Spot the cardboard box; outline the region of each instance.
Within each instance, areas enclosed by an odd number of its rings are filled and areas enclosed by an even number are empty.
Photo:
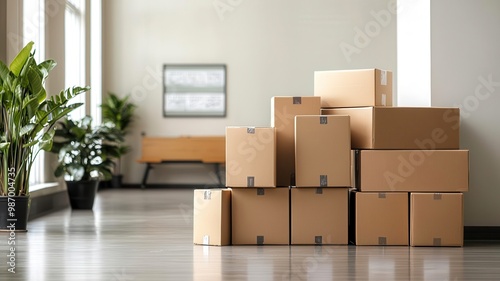
[[[359,192],[353,191],[351,199],[354,207],[354,211],[351,215],[354,221],[354,240],[356,245],[409,245],[409,198],[407,192],[378,193],[372,192]]]
[[[351,118],[351,133],[352,147],[356,149],[459,149],[459,137],[460,117],[458,108],[418,107],[363,107],[359,108],[323,109],[321,114],[332,115],[349,115]]]
[[[288,186],[295,185],[295,153],[294,128],[295,116],[300,115],[320,115],[320,97],[273,97],[272,100],[271,126],[276,128],[276,147],[277,151],[276,160],[276,186]]]
[[[464,232],[463,217],[463,193],[411,193],[410,214],[410,242],[411,246],[463,246],[463,236]]]
[[[351,184],[350,171],[350,141],[349,116],[312,116],[296,116],[295,121],[295,147],[296,187],[349,187]]]
[[[247,189],[232,189],[232,241],[233,245],[255,245],[274,244],[289,245],[289,188],[277,188],[273,189],[255,188]]]
[[[230,225],[231,221],[230,217],[231,213],[231,191],[228,189],[212,189],[204,190],[198,189],[194,191],[193,234],[193,240],[194,244],[207,245],[215,245],[219,246],[231,244],[231,230]]]
[[[314,96],[321,96],[321,106],[326,108],[331,107],[348,107],[371,106],[392,106],[392,72],[378,69],[361,69],[359,70],[345,70],[323,71],[316,71],[314,74]]]
[[[275,129],[267,127],[226,127],[226,186],[231,187],[275,187],[276,181],[276,146]]]
[[[362,191],[374,191],[378,192],[395,191],[422,192],[464,192],[468,191],[469,185],[469,150],[359,150],[357,157],[358,173],[357,188]]]
[[[332,244],[348,245],[348,188],[320,188],[291,188],[291,244],[307,244],[311,245]]]

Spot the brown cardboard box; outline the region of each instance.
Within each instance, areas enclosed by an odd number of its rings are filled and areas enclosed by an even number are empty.
[[[359,70],[346,70],[324,71],[316,71],[314,74],[314,96],[321,96],[321,106],[326,108],[329,107],[347,107],[370,106],[392,106],[392,72],[378,69],[361,69]]]
[[[348,244],[348,188],[291,188],[291,244],[340,244],[344,245]]]
[[[464,192],[468,191],[469,183],[469,150],[360,150],[357,158],[358,168],[358,173],[357,188],[362,191],[374,191],[378,192],[393,191],[426,192]]]
[[[266,127],[226,127],[226,186],[231,187],[275,187],[276,154],[275,129]]]
[[[349,116],[312,116],[296,116],[295,121],[295,147],[296,187],[348,187],[351,185],[350,170],[350,141]]]
[[[411,193],[410,214],[410,242],[411,246],[463,246],[463,236],[464,232],[463,219],[463,193]]]
[[[295,165],[295,153],[294,130],[294,121],[296,115],[320,115],[320,97],[272,97],[272,103],[271,126],[276,128],[276,147],[277,151],[276,160],[276,186],[288,186],[295,185],[294,181]]]
[[[204,190],[198,189],[194,191],[193,234],[193,240],[194,244],[207,245],[215,245],[219,246],[226,245],[230,245],[231,231],[230,225],[231,199],[231,191],[228,189],[208,189]]]
[[[418,107],[361,107],[355,108],[323,109],[321,114],[332,115],[349,115],[351,118],[351,133],[352,147],[356,149],[459,149],[459,123],[460,117],[458,108]]]
[[[289,188],[277,188],[273,189],[255,188],[250,188],[246,189],[232,189],[232,241],[233,245],[249,245],[276,244],[289,245]]]
[[[355,245],[409,245],[409,209],[408,202],[409,200],[408,193],[404,192],[381,193],[369,192],[358,192],[352,191],[354,201],[354,214]]]

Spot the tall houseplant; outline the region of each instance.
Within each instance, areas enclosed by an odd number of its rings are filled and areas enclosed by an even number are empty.
[[[117,129],[123,139],[119,144],[119,153],[114,171],[112,182],[113,187],[120,187],[122,182],[121,165],[121,158],[130,151],[130,147],[124,144],[124,138],[128,133],[128,129],[135,117],[134,114],[136,107],[136,105],[129,101],[129,97],[128,95],[122,98],[113,93],[108,93],[108,95],[104,102],[101,106],[102,110],[103,122]]]
[[[55,137],[51,151],[58,154],[58,165],[54,173],[57,178],[63,176],[66,182],[71,205],[75,209],[92,209],[95,195],[97,191],[98,184],[100,179],[107,179],[111,178],[114,164],[113,159],[117,157],[119,148],[117,143],[122,141],[122,137],[115,128],[103,125],[92,127],[92,119],[90,116],[86,116],[80,120],[76,121],[67,119],[59,123],[55,133]]]
[[[6,218],[12,218],[12,215],[18,216],[16,230],[25,230],[28,211],[29,195],[29,183],[30,173],[35,159],[41,150],[51,151],[54,134],[54,126],[58,120],[82,104],[68,104],[68,101],[77,95],[87,91],[89,87],[73,87],[62,91],[57,95],[48,98],[44,83],[50,72],[56,65],[56,61],[48,60],[37,64],[32,51],[34,43],[30,42],[23,48],[8,67],[0,61],[0,98],[1,102],[0,115],[0,155],[1,159],[0,176],[0,199],[16,207],[11,209],[0,204],[0,229],[4,228],[2,223],[7,222]]]

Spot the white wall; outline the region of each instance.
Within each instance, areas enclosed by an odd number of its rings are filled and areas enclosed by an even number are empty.
[[[461,106],[461,147],[470,149],[470,191],[465,194],[465,225],[472,226],[500,226],[500,220],[500,145],[500,110],[500,1],[494,0],[480,0],[476,1],[460,0],[443,0],[439,1],[431,1],[431,44],[432,66],[432,106]]]
[[[168,0],[103,0],[104,50],[104,91],[113,91],[120,95],[131,94],[134,102],[139,106],[137,113],[139,117],[127,141],[135,148],[125,159],[124,183],[139,183],[144,167],[134,162],[140,157],[140,133],[144,132],[152,136],[206,135],[223,135],[226,125],[243,125],[266,126],[270,125],[270,100],[272,96],[285,95],[313,95],[313,71],[318,70],[380,67],[396,71],[396,18],[394,10],[395,1],[381,0],[336,0],[292,1],[278,0],[272,1],[216,0],[194,1]],[[163,63],[226,63],[228,71],[227,118],[162,118],[162,86],[161,71]],[[215,183],[208,167],[157,167],[150,176],[151,183]],[[213,3],[221,9],[227,8],[224,13],[218,12]]]

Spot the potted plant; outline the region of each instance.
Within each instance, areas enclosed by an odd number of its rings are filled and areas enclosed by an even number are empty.
[[[58,154],[58,165],[54,173],[57,178],[63,176],[66,183],[72,209],[92,209],[98,185],[100,179],[107,179],[111,178],[114,164],[113,159],[118,156],[119,147],[116,143],[122,141],[122,138],[118,131],[112,127],[103,125],[92,127],[92,117],[86,116],[80,120],[76,121],[68,119],[58,123],[53,144],[51,151]]]
[[[104,102],[101,106],[102,110],[103,122],[115,127],[119,132],[123,138],[123,141],[119,143],[119,149],[115,167],[111,182],[113,187],[120,187],[122,182],[121,161],[122,156],[130,151],[130,147],[124,144],[124,138],[128,132],[128,129],[134,119],[134,114],[136,107],[136,105],[130,102],[128,95],[122,98],[113,93],[108,93],[108,95]]]
[[[0,229],[12,230],[14,225],[16,230],[25,231],[28,217],[29,195],[29,183],[30,173],[35,159],[41,150],[50,151],[54,134],[54,126],[58,120],[82,104],[68,104],[68,101],[77,95],[87,91],[89,87],[73,87],[62,91],[57,95],[48,97],[44,84],[49,73],[56,65],[56,61],[48,60],[37,64],[32,51],[34,43],[30,42],[22,49],[9,66],[0,61],[0,155],[1,159],[0,168]]]

